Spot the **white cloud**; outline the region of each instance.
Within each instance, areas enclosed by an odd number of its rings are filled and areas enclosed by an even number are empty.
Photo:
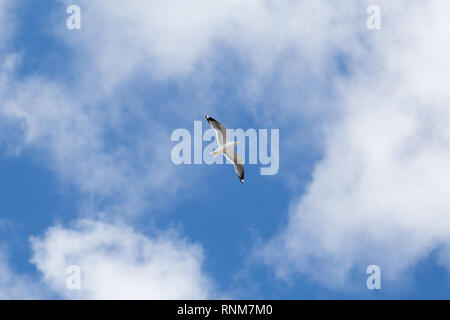
[[[59,226],[51,227],[43,237],[32,238],[33,257],[32,261],[43,274],[43,283],[64,298],[99,299],[203,299],[213,297],[212,283],[202,270],[203,256],[200,246],[189,243],[172,232],[162,233],[153,238],[149,238],[138,233],[128,226],[108,224],[97,221],[79,220],[70,229]],[[78,265],[81,269],[81,290],[69,290],[66,285],[68,275],[66,271],[69,265]]]
[[[139,0],[129,1],[125,7],[119,0],[109,1],[107,6],[103,3],[81,0],[80,5],[82,10],[83,28],[80,33],[66,32],[60,33],[78,54],[86,57],[82,61],[91,66],[92,75],[101,78],[101,85],[110,90],[133,74],[140,73],[148,80],[186,79],[200,73],[200,84],[190,82],[192,90],[204,91],[215,77],[223,77],[216,70],[226,49],[230,49],[242,60],[244,85],[240,93],[249,98],[251,102],[263,100],[263,85],[273,72],[285,69],[278,80],[293,91],[306,81],[313,82],[328,79],[336,48],[343,52],[353,51],[354,39],[364,28],[353,28],[361,13],[365,14],[365,7],[355,2],[340,4],[325,0],[313,1],[265,1],[261,0],[213,2],[205,0],[185,1],[151,1]],[[186,112],[191,118],[195,108],[202,110],[206,105],[190,107],[187,111],[180,105],[176,113]],[[296,60],[282,58],[293,54]],[[290,111],[302,109],[297,104]],[[272,116],[279,113],[266,110]],[[71,1],[62,1],[68,5]]]
[[[335,124],[329,127],[326,138],[324,159],[315,167],[312,181],[306,192],[291,210],[288,224],[266,247],[263,256],[267,263],[274,266],[278,276],[288,276],[298,272],[305,273],[330,286],[352,287],[351,278],[363,273],[369,264],[380,264],[385,279],[405,281],[405,271],[436,250],[443,253],[450,242],[450,202],[448,183],[450,179],[450,126],[450,93],[446,80],[450,72],[450,42],[450,23],[446,14],[450,9],[450,4],[440,1],[416,2],[394,2],[382,1],[377,4],[382,8],[382,30],[366,34],[368,51],[362,56],[354,52],[351,59],[359,67],[350,79],[341,79],[337,84],[341,94],[341,116]],[[360,278],[362,286],[366,278]]]

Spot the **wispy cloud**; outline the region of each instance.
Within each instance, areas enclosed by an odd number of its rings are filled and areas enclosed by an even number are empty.
[[[12,34],[15,24],[13,23],[12,22],[10,18],[13,13],[13,8],[14,2],[10,0],[2,0],[0,3],[0,25],[2,26],[2,30],[3,30],[0,36],[0,55],[4,49],[6,42]]]
[[[137,135],[124,133],[121,121],[115,122],[108,116],[103,115],[107,110],[101,102],[97,101],[86,102],[89,98],[76,98],[80,93],[76,88],[71,89],[38,75],[20,79],[16,78],[14,73],[16,65],[20,64],[20,56],[10,55],[4,57],[0,71],[0,80],[2,84],[0,91],[2,124],[2,141],[10,154],[19,155],[23,149],[30,149],[45,153],[39,158],[59,174],[62,180],[79,187],[86,199],[95,204],[106,199],[112,202],[120,211],[137,214],[152,204],[148,193],[152,190],[157,194],[160,187],[166,185],[165,192],[171,192],[177,189],[177,180],[170,180],[174,175],[167,169],[172,165],[166,158],[170,151],[170,145],[155,143],[166,138],[165,129],[152,119],[142,119],[135,125],[148,125]],[[111,145],[106,138],[109,134],[117,134],[122,131],[121,141]],[[123,108],[115,111],[122,116]],[[99,208],[91,207],[94,211]],[[124,122],[131,121],[124,118]]]
[[[44,297],[45,290],[39,287],[33,279],[28,276],[16,273],[14,270],[12,270],[9,264],[9,259],[7,247],[0,243],[0,299],[36,299]]]

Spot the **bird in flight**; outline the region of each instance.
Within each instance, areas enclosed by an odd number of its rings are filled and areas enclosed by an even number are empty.
[[[234,147],[238,143],[234,141],[227,141],[226,128],[219,122],[213,118],[209,116],[205,116],[209,124],[214,130],[216,133],[216,140],[219,148],[210,153],[214,158],[223,153],[228,160],[234,164],[234,168],[237,175],[241,183],[244,183],[244,163],[242,158],[235,152]]]

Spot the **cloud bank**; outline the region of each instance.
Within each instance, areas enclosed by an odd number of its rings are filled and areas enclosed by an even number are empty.
[[[33,254],[32,261],[43,275],[43,281],[46,286],[63,298],[92,299],[204,299],[213,297],[211,281],[204,273],[202,269],[203,257],[201,247],[188,242],[172,232],[162,233],[152,239],[135,232],[130,226],[109,224],[97,221],[85,220],[75,221],[73,226],[69,228],[58,226],[51,227],[44,236],[31,239]],[[66,271],[69,265],[76,265],[80,267],[81,273],[81,290],[69,290],[66,285],[69,276]]]
[[[326,137],[324,159],[317,164],[307,191],[292,207],[287,225],[265,248],[263,256],[266,262],[274,268],[279,276],[286,277],[299,272],[313,277],[328,287],[350,288],[355,275],[364,274],[358,281],[363,285],[365,269],[370,264],[380,265],[385,279],[401,281],[405,271],[434,252],[448,255],[448,245],[450,241],[450,199],[448,190],[450,153],[449,145],[450,141],[450,93],[446,83],[450,70],[450,44],[446,40],[450,35],[450,24],[446,14],[450,6],[440,1],[418,2],[392,2],[382,1],[377,4],[382,8],[382,30],[366,35],[370,50],[363,56],[350,57],[354,61],[363,62],[350,78],[339,81],[341,114],[337,122],[330,124]]]

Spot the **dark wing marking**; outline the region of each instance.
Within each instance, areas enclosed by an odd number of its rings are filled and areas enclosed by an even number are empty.
[[[227,159],[234,164],[234,168],[237,175],[241,183],[244,183],[244,162],[242,158],[237,152],[235,152],[233,148],[226,148],[224,154]]]
[[[244,183],[244,166],[241,164],[236,164],[234,165],[235,171],[241,183]]]
[[[226,143],[226,128],[219,122],[213,118],[209,116],[205,116],[206,119],[211,127],[215,130],[216,134],[217,142],[220,148],[222,146]]]

